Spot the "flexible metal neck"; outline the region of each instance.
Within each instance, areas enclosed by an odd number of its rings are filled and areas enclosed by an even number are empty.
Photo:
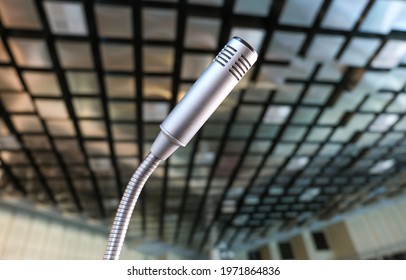
[[[119,205],[113,224],[109,237],[107,246],[103,260],[118,260],[126,234],[134,208],[143,187],[150,176],[157,167],[161,160],[150,153],[147,156],[133,175],[128,184]]]

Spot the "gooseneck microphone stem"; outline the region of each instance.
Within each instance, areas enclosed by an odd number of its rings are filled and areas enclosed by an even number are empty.
[[[107,247],[104,256],[104,260],[118,260],[133,211],[140,193],[146,181],[162,160],[165,160],[181,146],[186,146],[197,132],[257,60],[257,53],[249,44],[239,37],[234,37],[229,41],[199,78],[193,85],[182,99],[166,118],[160,126],[161,130],[151,147],[150,152],[133,175],[120,202],[109,237]]]
[[[149,153],[139,167],[132,176],[128,184],[120,202],[109,237],[107,247],[104,256],[104,260],[117,260],[119,257],[130,221],[134,208],[143,187],[150,176],[157,167],[161,160]]]

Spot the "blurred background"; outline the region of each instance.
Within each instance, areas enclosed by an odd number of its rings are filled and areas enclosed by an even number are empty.
[[[159,130],[159,124],[230,38],[238,35],[251,44],[260,55],[257,63],[188,146],[179,150],[158,168],[146,185],[133,215],[122,258],[133,259],[404,259],[406,250],[406,201],[405,197],[406,127],[406,2],[383,0],[228,0],[96,1],[0,0],[0,259],[101,259],[115,212],[124,187],[140,162],[146,155]]]

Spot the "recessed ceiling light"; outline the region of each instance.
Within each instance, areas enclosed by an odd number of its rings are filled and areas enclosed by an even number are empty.
[[[307,165],[309,161],[309,157],[304,156],[302,157],[295,157],[290,160],[286,167],[286,170],[291,171],[297,171],[302,169]]]
[[[269,106],[268,106],[267,110],[263,118],[263,122],[265,123],[272,124],[283,124],[287,119],[291,111],[291,107],[290,106],[282,105],[271,105]]]
[[[310,201],[314,200],[315,197],[320,194],[320,188],[318,188],[312,187],[314,188],[309,188],[305,190],[299,198],[300,201]]]
[[[83,7],[81,3],[62,2],[45,1],[44,6],[51,30],[54,34],[69,35],[80,35],[84,36],[88,34],[88,32],[84,14]]]
[[[372,174],[378,174],[386,172],[388,170],[394,166],[396,162],[395,161],[394,159],[390,159],[386,160],[383,160],[379,161],[373,166],[369,169],[369,172]]]
[[[378,116],[370,126],[369,129],[370,131],[379,132],[384,132],[390,129],[390,128],[399,118],[399,116],[395,114],[382,114]]]

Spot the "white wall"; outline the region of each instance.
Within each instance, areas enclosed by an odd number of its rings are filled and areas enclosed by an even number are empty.
[[[385,205],[367,212],[361,215],[357,215],[346,220],[345,222],[352,240],[355,246],[357,255],[361,258],[371,258],[378,257],[384,254],[390,254],[398,252],[402,250],[406,250],[406,200],[396,200],[391,204]]]
[[[272,242],[268,245],[267,246],[268,248],[270,253],[271,259],[275,260],[279,260],[282,259],[277,242]]]
[[[352,260],[353,259],[357,259],[356,250],[352,239],[347,226],[346,222],[343,221],[330,225],[323,229],[325,236],[330,248],[332,254],[331,259],[341,259],[346,258],[350,256]]]
[[[98,259],[102,259],[107,240],[107,234],[87,227],[47,217],[37,213],[31,213],[14,208],[7,209],[7,207],[0,206],[0,259]],[[120,259],[144,259],[143,255],[134,250],[124,247]]]

